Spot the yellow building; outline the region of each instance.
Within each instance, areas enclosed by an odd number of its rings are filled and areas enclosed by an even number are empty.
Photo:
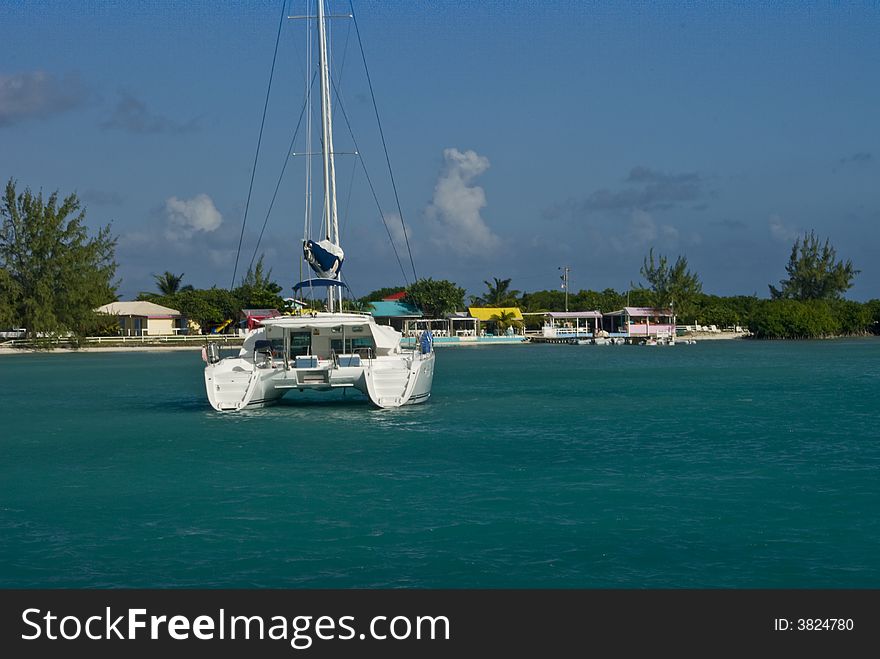
[[[479,322],[480,330],[480,334],[484,334],[486,331],[493,332],[497,329],[498,321],[502,316],[502,314],[507,314],[510,320],[522,322],[523,318],[521,311],[518,307],[468,307],[468,313],[472,318],[476,318]],[[512,327],[508,327],[506,334],[513,334],[514,332]]]

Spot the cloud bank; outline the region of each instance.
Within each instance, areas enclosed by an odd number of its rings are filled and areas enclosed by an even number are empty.
[[[84,103],[88,96],[88,90],[77,74],[67,74],[60,78],[43,71],[34,71],[10,75],[0,74],[0,126],[11,125],[30,119],[44,119],[74,108]]]
[[[618,252],[625,252],[635,248],[642,249],[657,244],[668,245],[675,244],[679,238],[679,230],[673,226],[666,224],[658,224],[651,214],[644,210],[634,209],[618,228],[618,233],[607,233],[605,237],[610,245]]]
[[[839,162],[842,165],[851,164],[849,163],[862,165],[869,164],[873,161],[873,155],[869,152],[857,152],[851,156],[840,159]]]
[[[102,122],[101,127],[105,129],[117,129],[136,134],[157,134],[161,133],[176,134],[190,132],[198,129],[198,120],[194,119],[185,123],[181,123],[149,110],[144,102],[129,93],[122,93],[112,114],[106,121]]]
[[[702,240],[700,235],[691,231],[683,233],[677,227],[659,220],[663,213],[671,210],[704,211],[709,207],[705,200],[709,195],[704,177],[695,172],[667,173],[640,165],[631,168],[621,185],[614,188],[601,188],[579,199],[573,198],[548,208],[544,213],[545,220],[567,220],[590,234],[590,243],[595,251],[610,247],[617,252],[623,253],[655,246],[671,249],[681,242],[696,244]]]
[[[500,240],[488,227],[481,215],[481,211],[487,204],[485,192],[482,187],[473,185],[473,181],[490,167],[489,159],[471,150],[462,152],[454,148],[448,148],[443,151],[444,164],[435,186],[432,202],[425,211],[425,216],[435,243],[460,255],[474,255],[483,254],[498,247]]]
[[[603,188],[590,193],[587,197],[580,200],[571,199],[548,210],[546,216],[553,218],[568,215],[576,216],[599,211],[640,211],[668,210],[687,203],[703,199],[706,195],[704,179],[697,173],[668,174],[642,166],[637,166],[632,168],[624,181],[627,187],[616,189]]]

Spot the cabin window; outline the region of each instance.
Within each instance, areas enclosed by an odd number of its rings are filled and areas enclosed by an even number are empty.
[[[353,354],[357,353],[358,349],[364,349],[368,348],[375,354],[375,344],[371,337],[346,337],[343,343],[343,339],[332,339],[330,345],[331,349],[338,354]]]
[[[356,353],[359,349],[368,348],[374,352],[375,352],[375,344],[371,337],[355,337],[346,340],[347,353]]]
[[[298,356],[304,356],[310,354],[311,342],[311,334],[306,330],[305,332],[292,332],[290,336],[290,357],[294,358]]]

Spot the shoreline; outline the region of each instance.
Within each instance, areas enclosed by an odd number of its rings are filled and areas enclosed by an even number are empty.
[[[750,338],[752,336],[750,332],[689,332],[680,336],[676,336],[676,340],[683,339],[693,339],[698,341],[709,340],[729,340]]]
[[[194,345],[136,344],[138,345],[124,345],[108,346],[94,345],[77,348],[65,347],[54,347],[50,349],[23,348],[0,345],[0,355],[53,354],[92,353],[168,352],[177,352],[181,351],[200,352],[204,345]],[[676,339],[715,340],[722,340],[741,339],[750,335],[747,333],[689,333]],[[457,344],[449,343],[437,343],[434,347],[472,346],[491,345],[490,341],[483,343],[475,341]],[[496,341],[496,345],[506,344],[527,345],[528,341]],[[238,348],[238,343],[221,347]]]
[[[175,346],[153,345],[140,345],[136,346],[88,346],[80,348],[58,347],[50,349],[14,348],[0,346],[0,355],[33,354],[52,354],[120,352],[169,352],[186,351],[197,352],[201,351],[202,346]]]
[[[186,351],[197,353],[201,351],[203,345],[182,345],[181,346],[149,344],[126,346],[87,346],[79,348],[57,347],[50,349],[19,348],[0,345],[0,357],[7,355],[94,353],[167,352],[177,352]],[[738,333],[731,332],[711,333],[691,333],[676,337],[678,343],[684,340],[707,341],[730,340],[742,340],[753,339],[757,341],[772,340],[770,339],[754,339],[753,335],[748,332]],[[462,342],[459,346],[470,346],[489,345],[477,342]],[[497,342],[496,345],[528,345],[528,342],[513,342],[507,343]],[[220,348],[239,348],[239,344],[231,344]],[[854,337],[840,336],[831,338],[858,338]],[[443,344],[439,347],[451,347],[451,344]]]

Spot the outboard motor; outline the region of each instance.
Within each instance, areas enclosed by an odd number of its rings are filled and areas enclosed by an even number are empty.
[[[219,344],[212,342],[207,344],[205,352],[208,364],[212,364],[217,363],[220,359],[220,353]]]

